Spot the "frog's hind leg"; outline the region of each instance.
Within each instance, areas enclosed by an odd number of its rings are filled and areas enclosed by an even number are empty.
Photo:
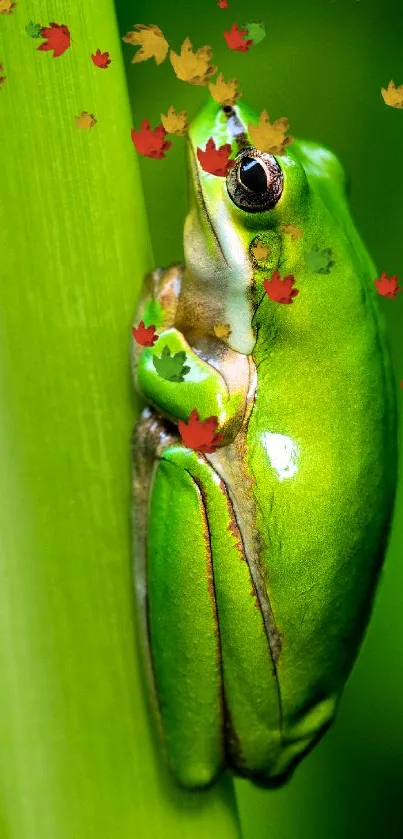
[[[167,750],[172,769],[180,782],[187,787],[202,787],[212,782],[225,764],[233,766],[239,773],[252,776],[263,774],[276,758],[280,745],[278,690],[262,615],[225,485],[204,456],[180,445],[170,445],[164,451],[155,467],[150,496],[147,561],[148,620],[154,671]]]

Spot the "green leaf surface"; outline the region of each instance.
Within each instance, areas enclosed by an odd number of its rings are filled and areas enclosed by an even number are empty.
[[[0,57],[7,80],[0,97],[0,675],[0,839],[197,839],[202,837],[239,838],[232,786],[227,778],[206,794],[188,794],[173,787],[154,742],[144,704],[137,654],[132,585],[130,515],[131,496],[130,437],[138,407],[132,391],[129,360],[132,316],[140,283],[153,262],[136,155],[130,137],[132,123],[113,3],[106,0],[31,2],[18,3],[12,15],[0,17]],[[38,20],[68,25],[72,38],[71,47],[58,58],[39,50],[23,29],[29,20]],[[98,48],[109,51],[113,60],[106,73],[95,72],[90,56]],[[84,110],[95,115],[98,123],[93,131],[79,131],[74,118]]]

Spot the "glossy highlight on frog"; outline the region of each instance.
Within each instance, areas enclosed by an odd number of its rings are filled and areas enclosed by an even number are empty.
[[[145,670],[161,741],[171,772],[181,786],[192,789],[210,786],[226,768],[265,787],[282,785],[331,724],[365,630],[387,544],[396,486],[396,407],[388,345],[373,280],[377,271],[354,225],[348,203],[345,172],[334,153],[311,141],[294,141],[281,156],[254,148],[246,132],[255,115],[245,104],[223,109],[211,100],[191,123],[188,142],[189,208],[184,227],[185,264],[156,269],[145,278],[133,323],[154,324],[159,337],[153,347],[133,343],[132,366],[135,386],[146,404],[133,433],[133,516],[135,580]],[[187,423],[194,408],[202,420],[216,416],[221,437],[216,449],[203,452],[185,446],[178,432],[178,421]],[[196,154],[213,137],[217,148],[230,142],[235,164],[224,178],[204,172]],[[181,380],[171,381],[159,375],[152,360],[167,346],[171,355],[184,351],[188,370]],[[274,295],[272,283],[279,283],[288,278],[288,293]]]

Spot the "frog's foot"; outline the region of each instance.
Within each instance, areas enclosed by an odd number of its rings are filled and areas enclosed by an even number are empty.
[[[181,785],[192,788],[209,786],[226,766],[251,777],[265,775],[278,758],[281,738],[278,686],[260,605],[245,556],[241,535],[225,484],[202,455],[184,447],[178,441],[157,452],[150,484],[143,500],[148,516],[146,556],[137,589],[141,596],[143,585],[147,593],[147,625],[150,655],[168,759],[174,774]],[[144,469],[144,478],[148,480],[151,470]]]

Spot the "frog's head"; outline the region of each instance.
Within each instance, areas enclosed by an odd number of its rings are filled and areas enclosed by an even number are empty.
[[[255,339],[251,324],[252,318],[261,298],[256,289],[256,262],[254,258],[254,247],[258,242],[269,245],[269,257],[260,267],[271,272],[277,267],[281,252],[281,238],[278,232],[279,224],[295,218],[295,206],[303,208],[308,199],[309,191],[303,165],[289,153],[277,157],[256,149],[248,135],[248,123],[257,123],[257,116],[247,105],[221,106],[211,100],[202,109],[190,125],[188,140],[188,155],[190,175],[190,206],[184,229],[184,247],[186,267],[196,282],[203,285],[203,292],[211,301],[217,299],[220,305],[218,318],[231,325],[231,338],[227,341],[233,349],[246,354],[252,351]],[[197,149],[204,151],[210,137],[214,140],[216,149],[229,143],[235,164],[226,177],[207,173],[198,160]]]

